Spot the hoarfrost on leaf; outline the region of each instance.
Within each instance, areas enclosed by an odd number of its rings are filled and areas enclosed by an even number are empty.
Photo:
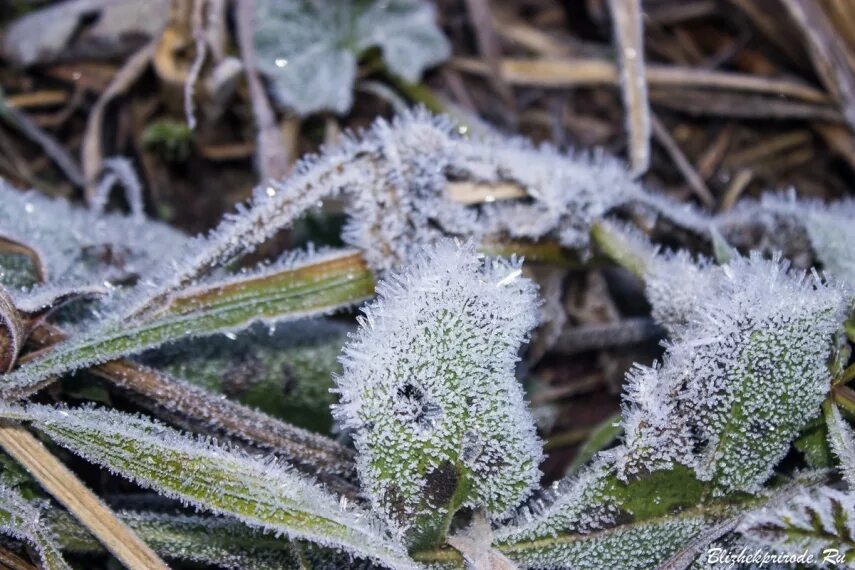
[[[756,492],[788,450],[792,440],[819,412],[819,407],[829,389],[831,377],[826,362],[834,347],[833,338],[844,320],[846,304],[842,288],[824,283],[816,276],[788,270],[788,264],[777,259],[765,260],[756,252],[749,258],[739,258],[726,265],[706,268],[710,281],[697,294],[697,305],[686,317],[685,327],[679,327],[659,367],[634,369],[628,376],[624,416],[626,444],[615,457],[624,478],[681,463],[694,468],[702,480],[712,480],[718,492],[744,491]]]
[[[144,418],[116,411],[91,408],[65,409],[36,405],[25,407],[1,405],[0,417],[13,420],[28,421],[58,443],[83,457],[139,484],[199,508],[236,517],[248,525],[349,552],[355,556],[373,559],[396,568],[414,567],[401,546],[387,537],[386,532],[371,514],[357,507],[343,507],[338,498],[304,477],[272,460],[263,460],[204,438],[187,436],[162,424]]]
[[[831,404],[826,416],[828,431],[828,441],[831,448],[838,459],[841,472],[850,489],[855,493],[855,432],[842,416],[839,410],[835,405]]]
[[[433,6],[423,0],[284,0],[275,2],[265,1],[256,2],[254,25],[254,39],[259,68],[270,80],[274,95],[280,103],[303,115],[323,110],[345,113],[350,109],[358,58],[370,48],[378,47],[387,66],[394,73],[411,82],[417,81],[424,70],[445,60],[451,53],[448,41],[436,24]]]
[[[824,486],[811,489],[804,488],[794,496],[759,509],[748,514],[737,529],[749,541],[783,553],[802,552],[806,550],[822,561],[825,549],[833,549],[844,555],[849,567],[855,560],[855,494]]]
[[[47,570],[70,570],[70,566],[64,560],[53,534],[42,516],[40,505],[26,500],[17,490],[0,483],[0,532],[30,543],[35,547],[42,565]]]
[[[365,309],[360,329],[344,350],[342,375],[336,380],[342,399],[335,412],[347,427],[353,428],[360,478],[376,510],[413,543],[431,543],[441,540],[455,511],[462,506],[484,507],[493,519],[509,514],[537,484],[542,451],[521,388],[514,375],[518,349],[536,323],[536,286],[521,275],[519,262],[480,258],[471,244],[461,246],[447,240],[426,251],[410,269],[378,285],[379,299]]]

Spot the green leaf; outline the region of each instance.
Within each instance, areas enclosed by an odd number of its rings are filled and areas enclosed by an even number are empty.
[[[41,516],[40,508],[29,502],[17,491],[0,483],[0,533],[7,534],[30,543],[35,547],[43,567],[47,570],[70,570],[70,566],[65,562],[50,530],[45,524]]]
[[[149,512],[120,511],[116,514],[147,544],[164,557],[214,565],[225,568],[240,570],[251,568],[255,570],[300,570],[298,555],[292,542],[248,527],[238,521],[229,518],[177,515]],[[104,552],[103,547],[89,532],[64,512],[52,509],[47,518],[48,524],[56,536],[57,543],[64,551],[87,554]]]
[[[828,437],[828,442],[839,462],[839,469],[850,488],[855,491],[855,431],[842,416],[836,405],[828,401],[824,404],[824,408]]]
[[[217,393],[222,393],[247,405],[294,424],[317,432],[328,433],[333,425],[329,407],[337,400],[331,392],[333,375],[339,373],[341,369],[338,358],[350,327],[327,320],[302,321],[299,325],[281,327],[274,331],[260,325],[243,332],[232,340],[222,337],[181,341],[145,356],[145,362],[176,377]]]
[[[828,487],[820,487],[813,489],[803,488],[796,494],[748,514],[740,525],[738,530],[749,539],[780,553],[802,552],[806,550],[821,560],[828,549],[837,550],[849,564],[855,561],[855,494],[842,492]]]
[[[667,560],[703,533],[705,529],[714,524],[716,520],[698,516],[685,515],[652,520],[584,534],[565,534],[534,541],[498,545],[498,550],[523,567],[548,568],[572,568],[576,570],[599,570],[605,568],[616,570],[648,570]]]
[[[317,3],[304,0],[286,0],[277,2],[257,2],[256,6],[254,40],[259,70],[269,78],[275,98],[302,116],[324,109],[344,114],[350,107],[358,57],[371,47],[379,47],[390,70],[410,81],[417,81],[425,69],[447,58],[450,51],[448,42],[435,22],[435,15],[431,4],[422,0],[340,0]]]
[[[573,461],[567,469],[567,476],[577,472],[585,465],[600,451],[607,447],[623,433],[623,429],[620,423],[620,414],[614,414],[596,426],[586,442],[582,445]]]
[[[59,344],[0,379],[0,393],[11,393],[36,384],[49,376],[60,374],[132,354],[183,338],[236,330],[260,320],[281,322],[326,313],[358,302],[372,295],[374,290],[373,275],[357,252],[345,251],[325,255],[318,259],[280,269],[276,267],[185,290],[172,296],[164,307],[129,322],[122,319]]]
[[[794,446],[804,454],[806,462],[813,468],[817,469],[830,468],[834,463],[834,459],[828,441],[828,429],[821,417],[817,417],[802,433],[794,442]]]
[[[539,478],[538,466],[542,452],[520,385],[514,375],[518,349],[535,323],[535,285],[521,275],[519,263],[479,258],[473,244],[462,246],[448,240],[429,250],[414,268],[381,284],[377,301],[366,309],[361,328],[348,345],[343,356],[344,373],[336,381],[343,400],[336,412],[354,432],[361,481],[375,508],[413,547],[441,543],[458,508],[483,506],[493,518],[501,518],[529,495]]]
[[[408,568],[412,566],[401,546],[389,539],[367,512],[355,507],[347,507],[334,496],[291,470],[218,445],[209,440],[189,437],[151,420],[118,412],[88,408],[65,410],[44,406],[32,405],[25,408],[10,405],[0,409],[0,416],[12,420],[29,421],[52,439],[77,454],[141,485],[215,513],[233,515],[246,524],[286,535],[291,538],[308,540],[395,567]]]

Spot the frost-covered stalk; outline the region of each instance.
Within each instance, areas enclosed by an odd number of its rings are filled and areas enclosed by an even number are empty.
[[[51,531],[42,519],[39,507],[35,504],[28,502],[19,492],[12,488],[0,482],[0,533],[7,534],[30,543],[34,546],[38,554],[42,567],[48,570],[70,570],[70,566],[64,561],[59,548]]]
[[[659,315],[669,315],[673,338],[660,367],[638,367],[630,374],[624,416],[627,446],[616,453],[621,474],[629,478],[678,463],[693,467],[701,480],[710,480],[719,492],[741,491],[756,492],[788,450],[791,441],[819,412],[820,405],[828,392],[831,378],[827,362],[834,345],[834,335],[842,326],[846,304],[842,289],[824,284],[818,277],[786,271],[789,265],[754,254],[719,267],[701,267],[686,284],[695,290],[673,297],[658,295],[651,298]],[[688,264],[677,257],[674,263]]]
[[[540,444],[514,372],[518,348],[535,324],[536,304],[535,284],[522,276],[519,262],[480,258],[472,244],[461,246],[446,240],[430,250],[408,270],[379,285],[379,299],[365,310],[360,329],[343,352],[344,373],[337,380],[342,402],[335,412],[348,428],[353,428],[361,480],[375,507],[398,533],[407,537],[411,545],[424,546],[441,541],[455,512],[462,506],[483,506],[494,519],[505,515],[527,496],[539,479]]]

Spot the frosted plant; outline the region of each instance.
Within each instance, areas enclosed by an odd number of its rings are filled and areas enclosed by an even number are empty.
[[[136,218],[142,218],[144,214],[144,207],[142,186],[130,160],[124,157],[114,157],[103,160],[103,169],[104,173],[96,189],[95,195],[91,206],[94,211],[100,214],[106,207],[110,192],[115,184],[120,183],[124,189],[126,198],[132,214]]]
[[[410,82],[417,81],[425,69],[445,60],[451,54],[448,42],[436,24],[433,6],[424,0],[287,0],[275,2],[257,2],[254,23],[254,42],[258,57],[257,66],[270,80],[273,94],[280,103],[303,115],[323,110],[343,113],[350,110],[358,58],[370,48],[377,47],[390,71]]]
[[[828,443],[840,462],[840,469],[851,490],[855,490],[855,432],[843,418],[836,406],[830,405],[826,413],[828,432]]]
[[[813,489],[804,489],[790,499],[769,505],[747,515],[737,530],[750,540],[784,553],[801,552],[806,550],[822,561],[830,549],[843,556],[845,561],[841,567],[851,567],[855,559],[855,495],[827,487],[820,487]]]
[[[342,399],[336,413],[354,433],[360,478],[375,507],[398,533],[407,535],[412,543],[431,544],[443,537],[455,512],[462,507],[484,506],[493,519],[505,516],[530,493],[539,478],[540,446],[519,385],[513,375],[518,349],[535,323],[535,285],[520,275],[519,263],[478,258],[472,245],[461,246],[443,241],[405,272],[378,286],[379,299],[364,310],[360,331],[345,348],[342,375],[336,380]]]
[[[388,539],[369,514],[356,507],[348,507],[328,492],[287,468],[270,461],[264,461],[200,438],[191,438],[156,422],[115,411],[86,408],[66,410],[45,406],[31,405],[25,408],[7,405],[0,408],[0,418],[28,421],[59,443],[85,458],[165,495],[214,512],[236,516],[246,524],[296,538],[306,539],[400,568],[413,567],[400,547]]]
[[[26,500],[19,492],[12,488],[0,483],[0,533],[7,534],[31,544],[35,547],[42,565],[47,570],[71,570],[63,558],[54,536],[41,517],[40,507]]]
[[[624,478],[679,462],[693,467],[702,480],[712,480],[719,491],[757,491],[789,448],[789,443],[817,412],[830,387],[830,374],[826,362],[834,347],[833,338],[844,318],[845,299],[840,288],[825,285],[816,277],[787,271],[787,264],[753,255],[710,270],[713,283],[697,295],[698,302],[676,340],[669,345],[661,367],[637,369],[629,375],[624,416],[627,446],[619,459]]]
[[[644,275],[645,293],[652,307],[651,314],[656,321],[667,329],[672,339],[686,330],[686,326],[701,305],[701,300],[710,294],[715,280],[712,274],[716,271],[705,258],[692,259],[691,254],[685,250],[674,252],[666,252],[657,256],[651,260]]]
[[[130,217],[114,214],[99,214],[72,206],[64,200],[47,198],[35,192],[21,193],[0,180],[0,239],[19,244],[37,254],[40,265],[37,269],[40,280],[65,284],[70,288],[76,285],[108,282],[119,283],[137,276],[150,274],[162,261],[164,251],[174,251],[181,248],[188,238],[168,226],[138,217]]]

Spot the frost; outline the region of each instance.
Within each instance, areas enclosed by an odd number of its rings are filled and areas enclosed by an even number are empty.
[[[601,458],[585,468],[578,474],[566,478],[534,498],[518,511],[513,521],[496,531],[495,539],[498,544],[508,544],[524,541],[532,541],[565,533],[584,535],[615,524],[618,511],[614,503],[605,495],[607,478],[613,470],[609,462]]]
[[[592,224],[614,207],[641,198],[644,192],[619,161],[600,152],[562,153],[549,146],[534,147],[525,140],[494,136],[466,138],[449,120],[418,112],[403,115],[390,123],[380,120],[361,138],[366,153],[374,154],[369,180],[353,189],[345,240],[363,250],[372,266],[383,271],[404,265],[424,245],[450,235],[478,241],[488,236],[539,239],[553,233],[566,247],[587,249]],[[467,204],[451,199],[448,186],[457,181],[471,182],[488,188],[511,185],[524,191],[524,198],[492,199],[489,195],[483,204]]]
[[[646,570],[657,567],[704,532],[713,521],[697,516],[678,516],[672,518],[627,525],[590,534],[573,535],[553,541],[545,540],[504,546],[500,549],[509,558],[526,568],[537,569],[570,568],[577,570],[600,570],[606,568],[617,570]]]
[[[790,443],[817,412],[831,384],[826,361],[833,348],[833,335],[841,328],[846,304],[841,289],[823,284],[817,277],[787,271],[788,264],[754,255],[737,259],[725,266],[709,267],[711,283],[697,297],[697,305],[668,348],[661,365],[652,368],[636,367],[628,376],[624,415],[626,446],[616,459],[623,478],[681,463],[694,468],[702,480],[712,480],[719,491],[757,491],[789,448]]]
[[[127,202],[134,218],[139,219],[145,217],[142,186],[130,160],[123,157],[112,157],[103,161],[103,176],[96,189],[91,208],[100,215],[106,207],[110,192],[115,184],[120,183],[124,189]]]
[[[254,43],[258,56],[258,68],[270,79],[274,96],[284,105],[303,115],[323,110],[344,113],[350,109],[358,57],[370,48],[379,46],[384,61],[392,72],[411,82],[417,81],[425,69],[445,60],[451,54],[448,42],[436,24],[433,6],[422,0],[284,0],[276,2],[256,2]]]
[[[360,478],[375,507],[401,535],[409,532],[414,541],[440,539],[452,514],[461,506],[484,506],[492,518],[504,517],[527,496],[538,480],[541,448],[514,372],[518,348],[535,324],[536,300],[534,283],[520,276],[520,263],[478,258],[472,244],[459,246],[447,240],[428,250],[409,270],[378,285],[379,299],[366,308],[359,331],[343,351],[344,373],[336,380],[342,399],[335,413],[354,432]]]
[[[832,404],[830,413],[826,414],[828,429],[828,441],[830,446],[840,463],[840,469],[851,490],[855,491],[855,431],[846,423],[837,407]]]
[[[751,541],[773,549],[781,553],[802,552],[806,550],[822,561],[825,549],[835,549],[846,556],[850,564],[855,556],[855,495],[827,487],[820,487],[813,489],[804,489],[794,497],[770,505],[748,514],[739,526],[738,531]]]
[[[30,543],[35,547],[44,570],[70,570],[70,566],[65,562],[57,545],[54,536],[43,520],[41,511],[37,504],[29,502],[17,491],[0,482],[0,532]]]
[[[656,321],[667,329],[671,338],[676,338],[685,327],[701,305],[701,300],[710,294],[714,281],[712,274],[716,271],[707,259],[699,258],[695,261],[687,251],[680,250],[676,252],[666,252],[655,257],[650,262],[644,277],[645,293],[652,307],[651,314]]]
[[[212,565],[233,570],[292,570],[299,568],[298,547],[292,542],[247,526],[232,518],[189,515],[180,515],[151,512],[119,511],[117,516],[145,542],[157,551],[161,556]],[[66,513],[54,509],[46,517],[63,550],[70,552],[91,554],[103,552],[103,547],[88,532]]]
[[[28,421],[57,442],[81,456],[139,484],[202,509],[235,516],[248,525],[350,552],[355,556],[368,557],[397,568],[414,567],[400,546],[390,540],[370,514],[356,507],[344,508],[336,497],[310,481],[273,461],[257,459],[238,450],[224,447],[211,440],[187,436],[166,426],[139,416],[94,408],[64,409],[35,405],[24,408],[6,405],[0,409],[0,416],[10,419]]]
[[[41,262],[45,274],[42,278],[67,288],[104,282],[119,283],[141,275],[147,275],[162,263],[164,252],[177,251],[188,239],[166,225],[137,217],[114,214],[99,214],[73,206],[61,199],[51,199],[35,192],[19,192],[0,180],[0,237],[25,245],[35,251]]]

